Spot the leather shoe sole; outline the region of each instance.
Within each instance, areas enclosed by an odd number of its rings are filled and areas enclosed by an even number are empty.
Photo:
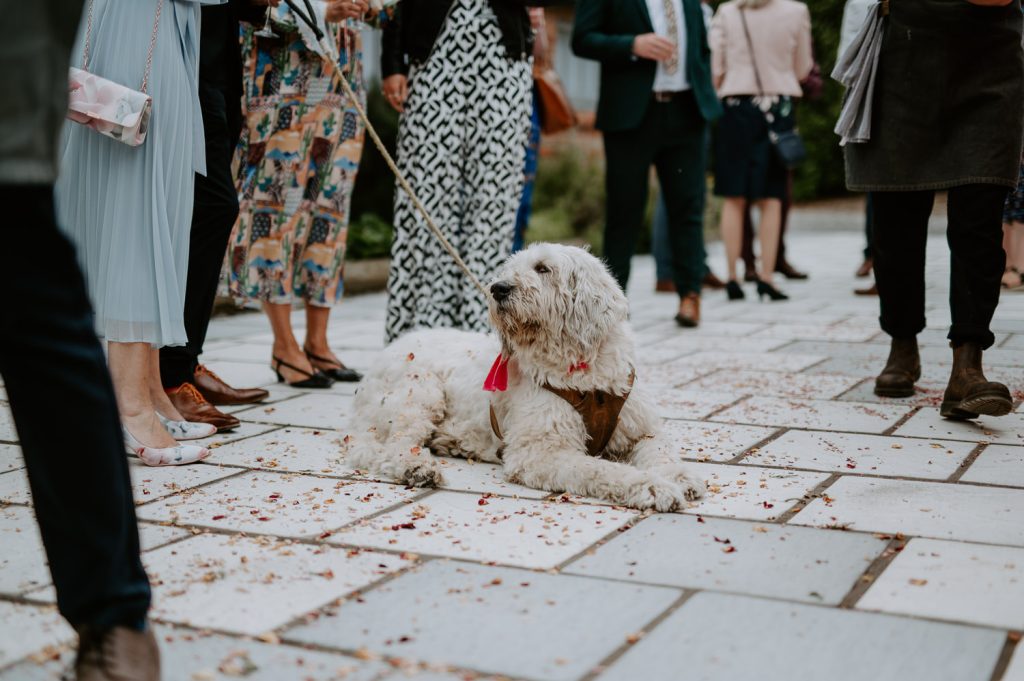
[[[1013,407],[1012,400],[1008,392],[997,388],[985,388],[960,400],[943,400],[940,409],[940,416],[952,420],[969,420],[977,418],[981,415],[1002,416],[1009,414]]]

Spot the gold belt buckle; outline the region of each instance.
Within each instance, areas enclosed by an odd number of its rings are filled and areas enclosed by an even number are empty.
[[[672,101],[672,93],[668,92],[655,92],[654,97],[655,101],[659,103],[664,103]]]

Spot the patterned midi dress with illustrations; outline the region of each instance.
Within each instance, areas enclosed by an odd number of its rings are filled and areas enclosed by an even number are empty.
[[[482,283],[490,279],[510,253],[523,182],[525,152],[530,123],[532,81],[530,61],[508,59],[497,22],[488,0],[455,0],[429,59],[410,74],[410,92],[399,130],[398,165],[444,234]],[[413,328],[451,327],[480,331],[488,329],[487,303],[438,242],[401,188],[395,190],[395,236],[389,280],[386,337],[388,343]]]
[[[231,239],[229,288],[234,298],[288,305],[297,297],[314,306],[328,307],[340,300],[343,292],[343,271],[351,195],[363,147],[363,125],[343,93],[339,73],[305,45],[289,9],[283,4],[275,10],[273,28],[280,38],[259,38],[249,26],[242,36],[245,60],[246,126],[238,151],[238,177],[241,198],[240,214]],[[365,101],[360,32],[332,24],[330,28],[347,69],[344,75],[361,101]]]

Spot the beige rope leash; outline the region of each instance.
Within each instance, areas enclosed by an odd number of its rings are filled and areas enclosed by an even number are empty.
[[[323,50],[322,58],[337,70],[342,87],[364,125],[367,132],[401,187],[409,197],[417,211],[424,219],[430,230],[479,292],[487,299],[487,291],[438,227],[400,170],[370,121],[366,112],[345,76],[345,71],[338,60],[331,61],[326,55],[335,53],[335,47],[323,33],[312,18],[312,11],[309,16],[295,5],[294,0],[284,0],[286,4],[292,9],[293,13],[309,27],[317,38]]]

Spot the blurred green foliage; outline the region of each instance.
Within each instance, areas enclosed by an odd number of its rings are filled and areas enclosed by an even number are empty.
[[[811,14],[815,56],[821,68],[825,84],[823,95],[818,101],[801,101],[797,111],[797,123],[808,150],[808,159],[796,172],[794,178],[794,199],[799,201],[842,194],[845,190],[845,175],[842,150],[838,145],[838,137],[832,132],[842,103],[843,88],[829,77],[836,60],[844,0],[807,0]]]

